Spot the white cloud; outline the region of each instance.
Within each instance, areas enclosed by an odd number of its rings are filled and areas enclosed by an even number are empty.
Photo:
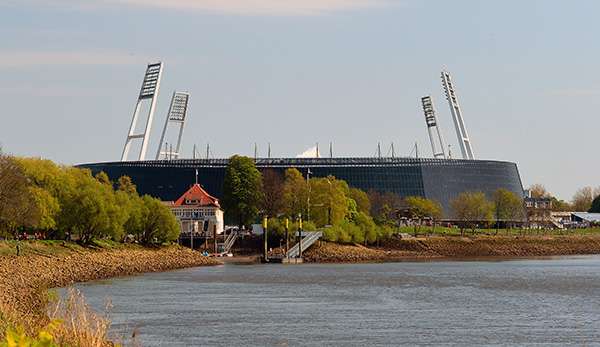
[[[180,10],[192,10],[241,15],[318,15],[335,11],[357,9],[378,6],[398,1],[390,0],[89,0],[85,1],[71,0],[21,0],[17,3],[27,2],[39,5],[61,6],[71,8],[75,7],[82,8],[95,8],[110,5],[127,5],[141,7],[149,7]]]
[[[70,65],[68,66],[79,65],[115,65],[138,64],[141,62],[146,62],[144,58],[137,56],[118,52],[96,51],[4,51],[0,51],[0,68],[13,68],[39,66]]]
[[[320,152],[319,154],[316,146],[314,146],[309,148],[303,152],[297,155],[296,154],[296,158],[316,158],[320,157]]]

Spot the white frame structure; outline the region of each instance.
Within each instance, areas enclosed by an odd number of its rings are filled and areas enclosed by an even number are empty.
[[[162,75],[163,65],[162,61],[157,63],[148,64],[135,108],[132,120],[122,154],[121,161],[126,161],[128,156],[132,140],[140,138],[142,139],[142,143],[139,156],[140,161],[145,160],[151,129],[154,113],[159,92],[160,83]],[[141,104],[145,99],[150,99],[151,101],[146,123],[145,128],[143,133],[135,133],[136,126]]]
[[[175,91],[173,94],[167,117],[165,123],[161,136],[156,156],[156,160],[161,159],[161,155],[164,155],[165,159],[178,159],[180,155],[180,149],[182,136],[189,105],[190,94],[186,92],[179,92]],[[165,137],[169,123],[173,123],[179,125],[179,129],[177,142],[174,152],[172,148],[166,148]],[[165,145],[165,149],[163,151],[163,145]]]
[[[471,143],[464,122],[461,109],[458,100],[451,76],[448,72],[442,70],[441,76],[442,82],[453,118],[460,147],[462,153],[463,159],[474,159],[474,156]]]
[[[430,95],[428,95],[421,98],[422,106],[428,131],[430,141],[434,158],[447,158],[445,150],[445,145],[441,131],[438,123],[432,98]],[[437,148],[435,139],[434,130],[437,134],[437,137],[439,149]]]

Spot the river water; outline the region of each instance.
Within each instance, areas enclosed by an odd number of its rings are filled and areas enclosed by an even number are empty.
[[[489,261],[449,261],[370,264],[241,265],[229,265],[197,268],[93,282],[77,285],[93,308],[102,310],[108,297],[112,303],[111,315],[113,336],[126,339],[134,330],[143,346],[348,346],[441,345],[475,346],[488,345],[516,346],[531,345],[580,346],[600,345],[600,256],[585,256],[539,260]]]

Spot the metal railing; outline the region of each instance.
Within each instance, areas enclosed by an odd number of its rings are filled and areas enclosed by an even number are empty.
[[[300,244],[301,244],[303,253],[306,250],[322,237],[323,233],[321,231],[309,232],[303,231],[300,242],[296,243],[293,247],[290,248],[286,255],[288,257],[294,258],[299,256]]]
[[[227,237],[224,242],[223,246],[224,250],[224,252],[229,252],[235,243],[238,237],[238,233],[236,232],[231,232]]]

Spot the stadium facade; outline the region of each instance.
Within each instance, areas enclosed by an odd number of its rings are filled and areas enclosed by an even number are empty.
[[[331,175],[344,180],[351,186],[367,191],[388,192],[395,193],[402,197],[411,196],[420,196],[440,201],[448,217],[450,212],[450,202],[462,192],[473,191],[480,191],[489,196],[500,187],[519,195],[523,196],[523,189],[517,165],[511,162],[483,160],[444,159],[422,158],[386,158],[259,158],[255,160],[258,170],[274,169],[282,173],[289,168],[298,168],[305,176],[309,169],[313,177],[324,177]],[[198,180],[208,193],[218,198],[222,198],[223,182],[228,159],[179,159],[173,160],[133,161],[84,164],[79,166],[91,170],[93,174],[104,171],[113,181],[124,175],[130,176],[141,194],[148,194],[166,201],[174,200],[194,183],[197,169]]]

